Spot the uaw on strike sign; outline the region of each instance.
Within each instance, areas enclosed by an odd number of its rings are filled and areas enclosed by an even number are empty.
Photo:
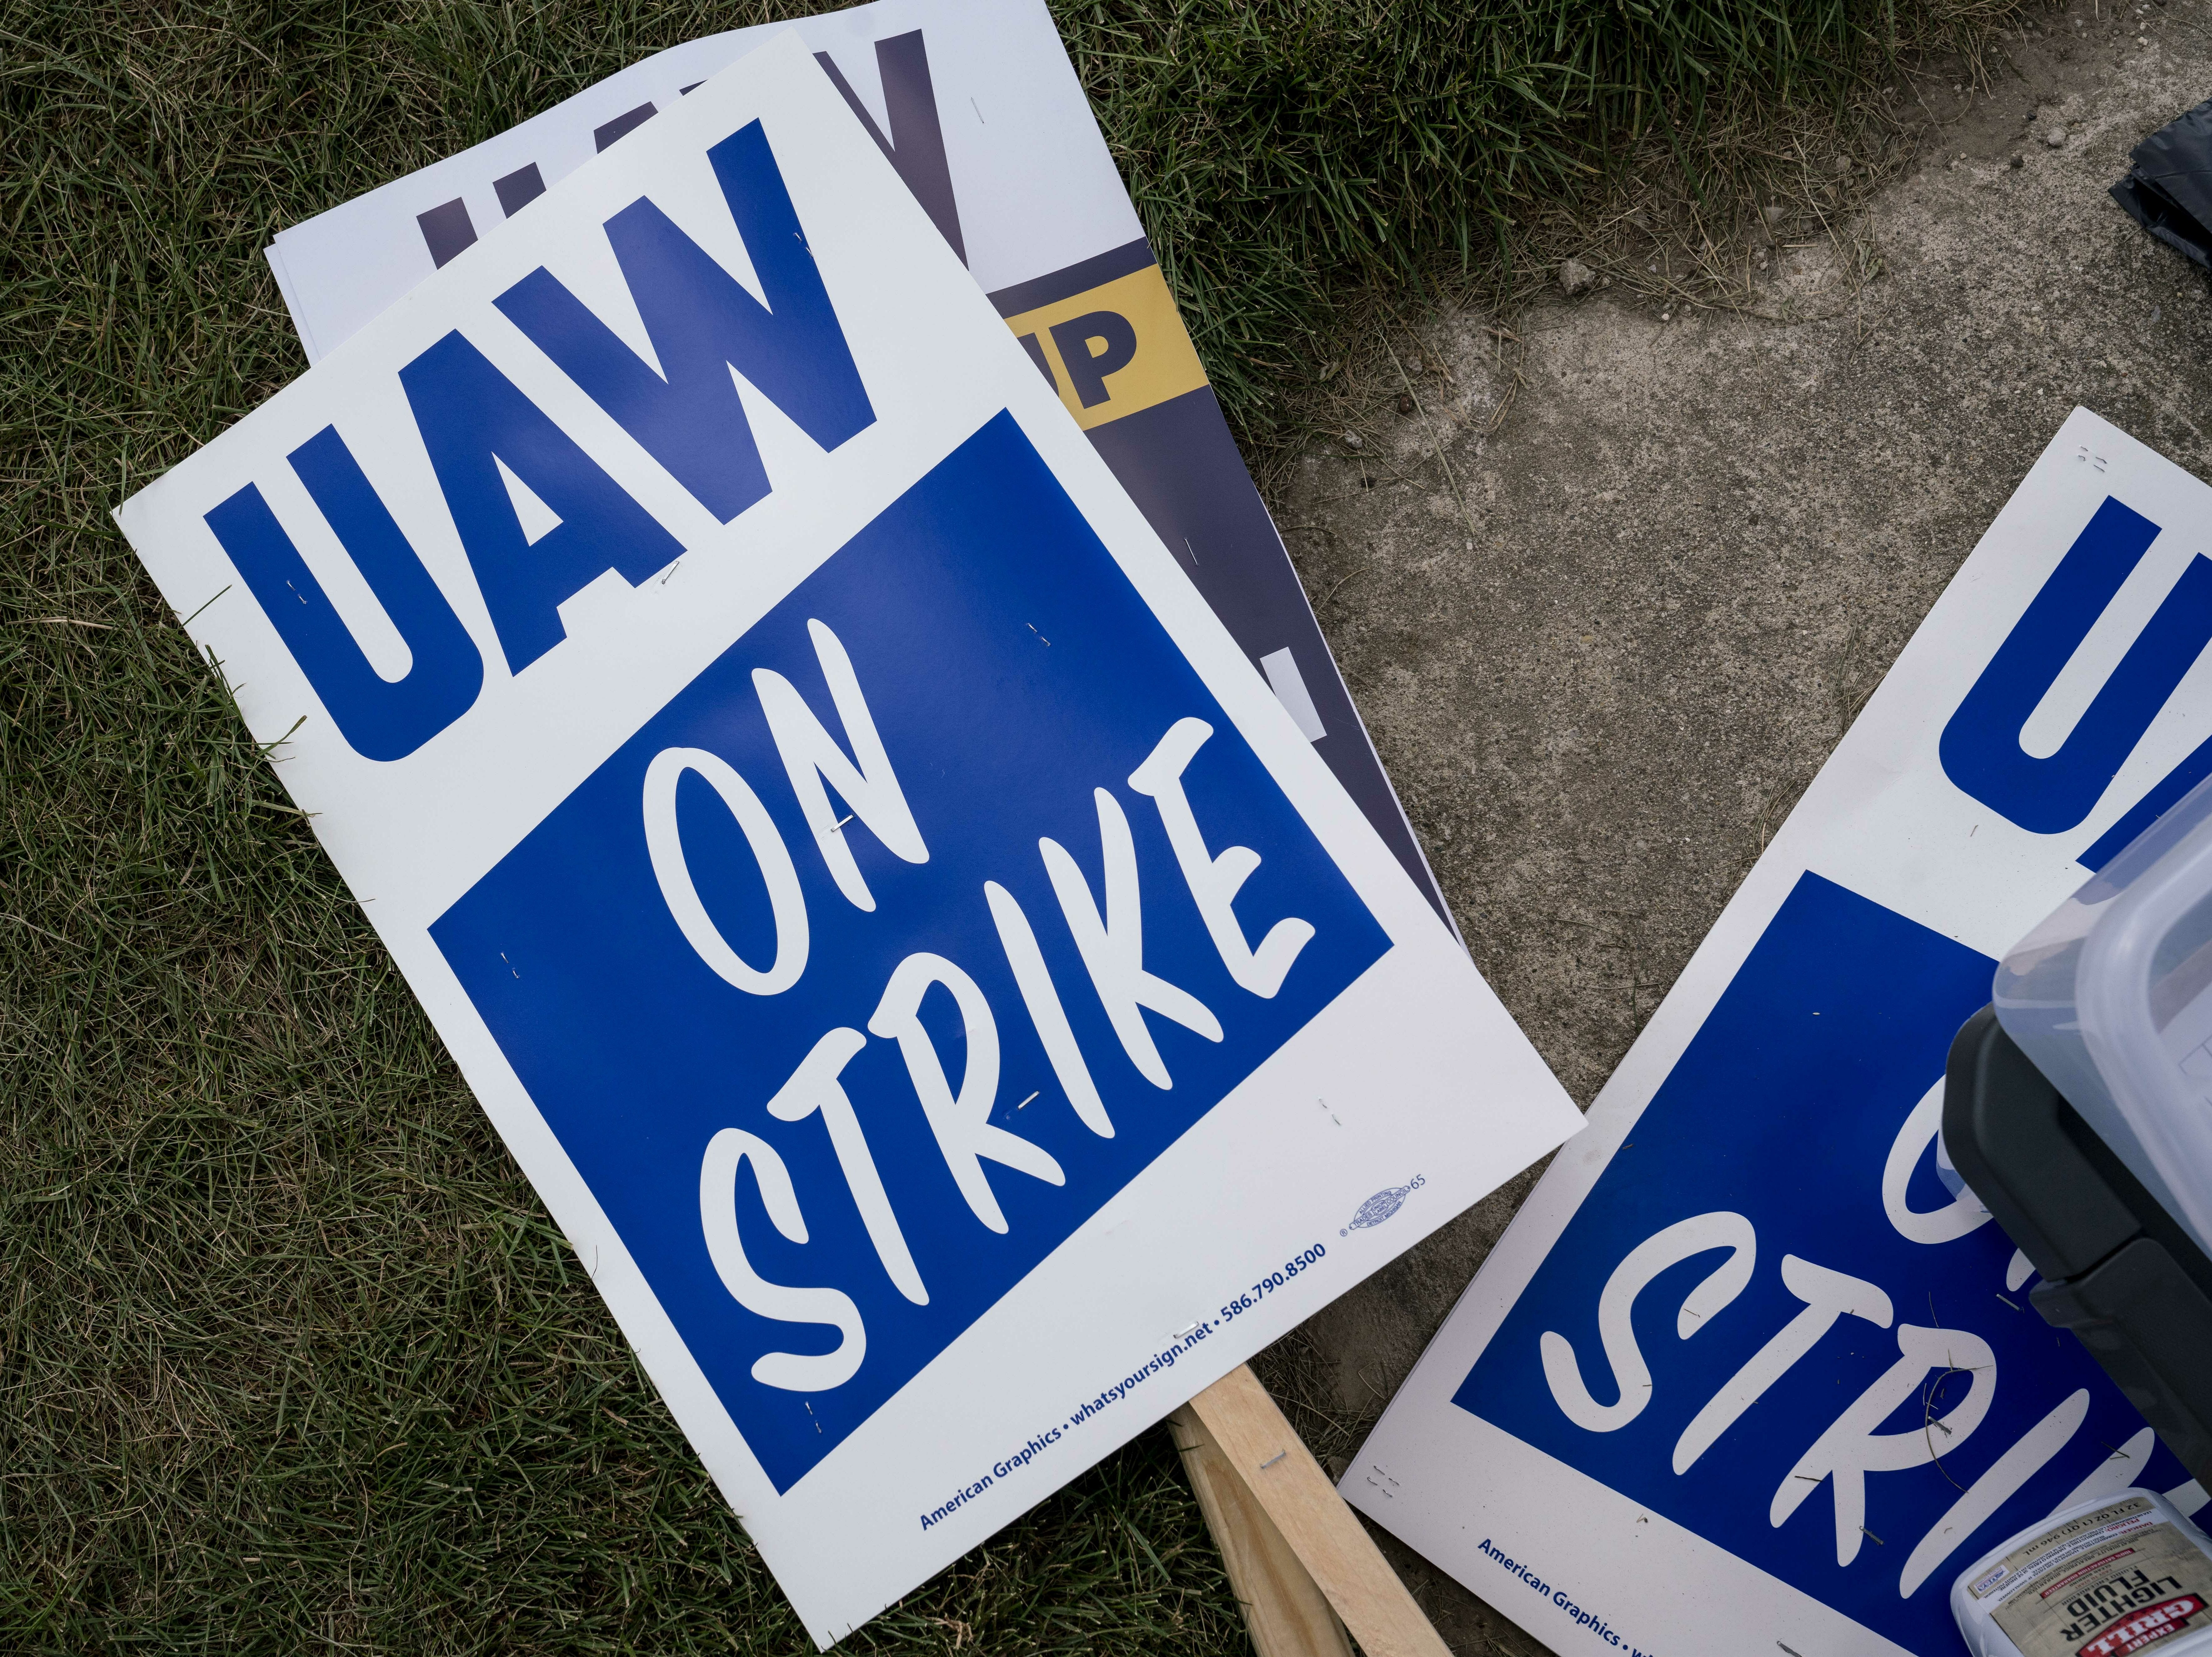
[[[1559,1652],[1582,1657],[1955,1657],[1965,1649],[1948,1597],[1975,1558],[2055,1511],[2131,1488],[2160,1490],[2187,1514],[2208,1498],[2081,1342],[2036,1314],[2033,1266],[1969,1191],[1954,1189],[1940,1133],[1947,1055],[1961,1023],[1990,1001],[1997,959],[2212,771],[2212,489],[2086,410],[2075,410],[1981,538],[1593,1105],[1588,1131],[1551,1166],[1371,1436],[1343,1487],[1349,1498]]]
[[[846,1632],[1561,1140],[1580,1120],[1417,889],[1168,554],[813,58],[788,36],[731,67],[448,264],[321,365],[121,509],[127,534],[212,662],[817,1639]]]

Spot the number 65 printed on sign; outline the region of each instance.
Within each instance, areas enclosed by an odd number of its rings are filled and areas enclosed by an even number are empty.
[[[2210,490],[2082,410],[2075,413],[1967,561],[1593,1107],[1588,1138],[1550,1170],[1370,1441],[1345,1488],[1349,1497],[1563,1651],[1910,1651],[1932,1657],[1958,1649],[1946,1599],[1951,1574],[1992,1543],[2066,1502],[2139,1484],[2197,1505],[2204,1497],[2073,1336],[2045,1325],[2026,1301],[2033,1272],[1978,1203],[1948,1185],[1938,1126],[1951,1037],[1990,998],[1996,957],[2212,768]],[[1601,1617],[1594,1624],[1525,1591],[1522,1569]]]

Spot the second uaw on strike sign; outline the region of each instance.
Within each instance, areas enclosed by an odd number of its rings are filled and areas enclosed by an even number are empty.
[[[132,544],[205,652],[817,1641],[849,1630],[1561,1140],[1580,1119],[1443,925],[1181,573],[812,58],[788,36],[744,58],[469,251],[302,379],[121,509]]]

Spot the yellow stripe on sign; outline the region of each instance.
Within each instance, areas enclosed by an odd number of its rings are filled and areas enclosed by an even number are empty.
[[[1039,366],[1047,367],[1063,404],[1085,429],[1140,411],[1206,385],[1207,381],[1159,267],[1154,264],[1074,296],[1007,319],[1008,325]]]

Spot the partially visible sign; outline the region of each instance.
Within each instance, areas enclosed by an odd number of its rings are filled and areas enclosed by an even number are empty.
[[[824,1643],[871,1616],[1567,1136],[1580,1120],[1414,885],[1168,554],[811,54],[785,37],[708,81],[459,255],[338,354],[124,506],[122,525],[246,717],[809,1628]]]
[[[1007,324],[1085,429],[1155,407],[1206,385],[1205,376],[1158,265],[1141,242],[1131,246],[1122,258],[1133,269],[1066,297],[1007,316]],[[1009,300],[994,295],[1003,312]]]
[[[2212,765],[2212,490],[2093,416],[2076,410],[1967,561],[1592,1108],[1589,1130],[1550,1168],[1345,1479],[1346,1496],[1560,1651],[1683,1654],[1961,1650],[1946,1601],[1952,1576],[1984,1550],[2062,1504],[2136,1484],[2171,1490],[2185,1510],[2205,1499],[2076,1339],[2045,1324],[2026,1301],[2033,1272],[1978,1203],[1944,1184],[1939,1135],[1944,1058],[1960,1023],[1989,1000],[1996,959]]]
[[[1250,480],[1042,0],[878,0],[797,21],[794,27],[949,246],[961,258],[1181,565],[1291,711],[1309,738],[1447,924],[1449,913],[1335,666],[1283,545]],[[266,252],[311,362],[319,361],[494,227],[531,207],[549,185],[684,101],[699,82],[769,37],[776,26],[756,26],[688,42],[638,63],[502,134],[281,232]]]

